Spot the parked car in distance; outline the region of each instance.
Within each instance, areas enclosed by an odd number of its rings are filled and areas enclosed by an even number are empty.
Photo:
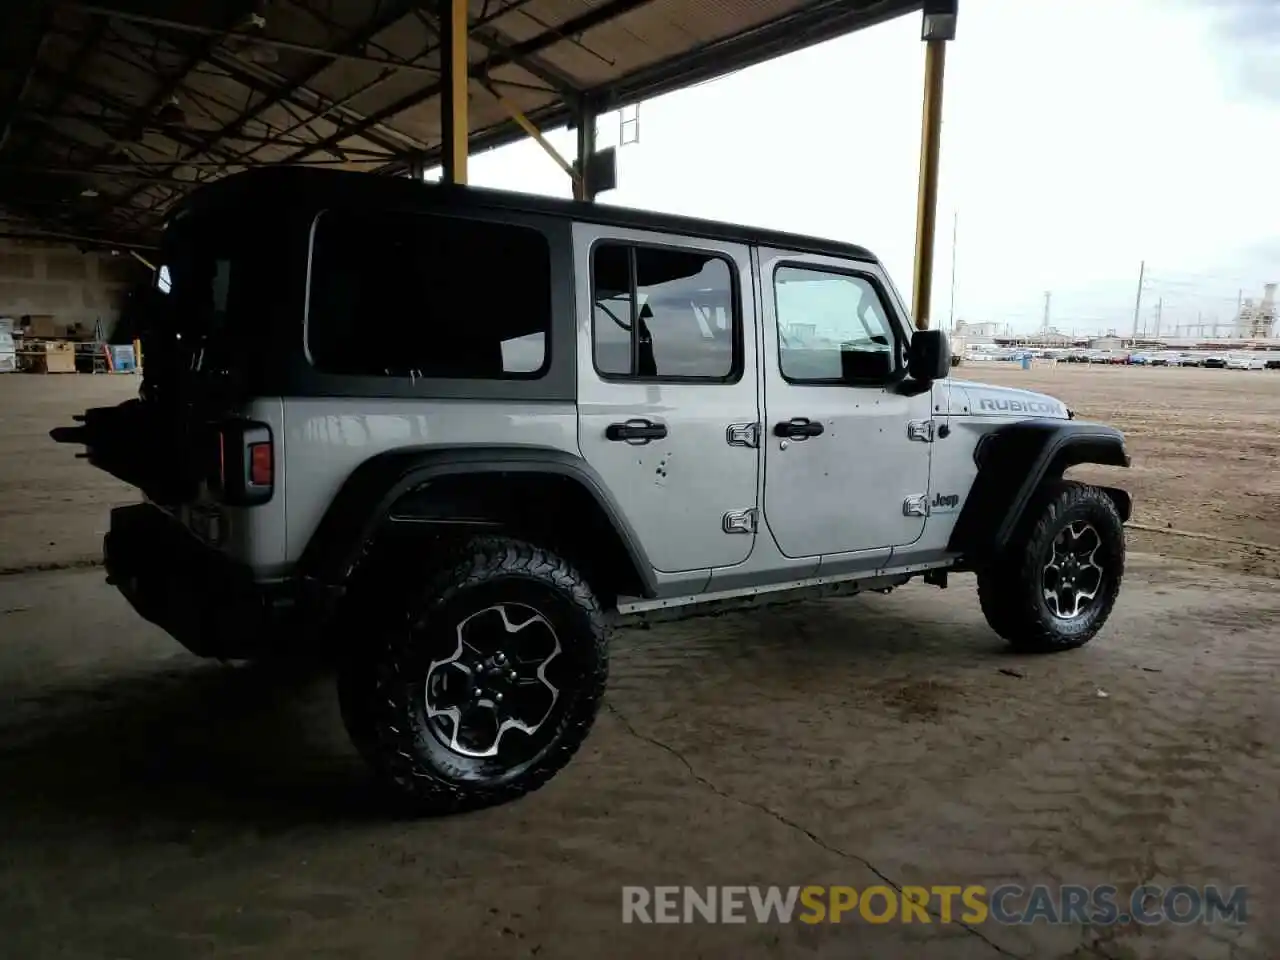
[[[1203,366],[1207,368],[1225,369],[1228,366],[1229,360],[1228,356],[1224,354],[1208,354],[1203,359]]]
[[[1191,353],[1181,353],[1179,357],[1177,365],[1184,367],[1201,367],[1203,362],[1201,356]]]
[[[1267,363],[1263,354],[1256,353],[1230,355],[1227,359],[1227,368],[1231,369],[1252,370],[1263,370],[1267,368]]]
[[[1265,355],[1265,368],[1269,370],[1277,369],[1280,370],[1280,351],[1268,351]]]
[[[1144,363],[1150,366],[1166,366],[1170,365],[1170,354],[1164,351],[1146,355]]]

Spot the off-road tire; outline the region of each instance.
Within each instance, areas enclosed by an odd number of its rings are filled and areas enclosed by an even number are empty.
[[[377,628],[347,645],[339,660],[338,683],[341,712],[350,737],[395,804],[409,814],[423,816],[453,814],[509,802],[541,787],[569,762],[591,730],[606,687],[608,663],[605,622],[598,603],[586,580],[561,557],[530,543],[502,537],[482,537],[471,540],[434,574],[420,578],[396,599],[384,598],[391,612],[373,618]],[[552,624],[563,656],[567,657],[575,683],[561,691],[565,701],[552,716],[549,742],[525,763],[489,774],[477,772],[477,762],[452,753],[428,725],[425,688],[432,640],[472,614],[500,601],[532,606]]]
[[[1046,485],[1036,497],[1005,552],[991,564],[978,572],[978,592],[981,608],[991,628],[1020,652],[1035,653],[1055,652],[1077,648],[1092,640],[1106,622],[1117,598],[1124,571],[1125,547],[1123,523],[1114,503],[1104,490],[1080,482],[1061,480]],[[1083,521],[1093,526],[1100,538],[1099,560],[1104,572],[1097,598],[1081,616],[1071,619],[1059,619],[1050,609],[1045,599],[1041,577],[1055,538],[1066,526]]]

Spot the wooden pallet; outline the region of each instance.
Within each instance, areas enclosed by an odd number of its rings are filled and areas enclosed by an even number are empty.
[[[23,372],[42,373],[77,373],[75,362],[76,356],[74,343],[69,341],[28,341],[24,339],[22,349],[16,351],[19,370]]]

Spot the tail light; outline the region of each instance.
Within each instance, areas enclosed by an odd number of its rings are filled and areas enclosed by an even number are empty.
[[[231,506],[253,506],[268,502],[273,495],[275,462],[273,438],[269,427],[264,424],[247,421],[227,421],[215,425],[217,455],[208,479],[211,490],[218,499]]]

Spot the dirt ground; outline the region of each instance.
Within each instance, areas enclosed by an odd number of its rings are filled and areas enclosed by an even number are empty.
[[[1280,372],[1065,364],[1039,364],[1027,372],[1012,364],[987,362],[964,365],[958,371],[961,377],[1045,392],[1061,398],[1082,418],[1109,423],[1124,431],[1133,461],[1130,469],[1082,468],[1072,474],[1084,479],[1108,477],[1128,489],[1135,498],[1135,520],[1139,525],[1198,533],[1201,537],[1185,537],[1134,529],[1130,542],[1131,549],[1205,560],[1239,571],[1280,578]]]
[[[376,802],[338,720],[331,679],[320,672],[199,662],[135,616],[91,568],[0,576],[0,955],[17,957],[648,958],[830,957],[1259,959],[1280,956],[1280,925],[1272,905],[1280,889],[1280,599],[1273,580],[1240,571],[1277,572],[1237,544],[1137,532],[1122,598],[1106,631],[1084,650],[1043,658],[1011,656],[983,623],[968,576],[943,591],[914,584],[890,595],[827,601],[618,632],[607,708],[579,757],[545,789],[514,805],[442,821],[393,821]],[[1066,368],[1024,371],[969,367],[963,375],[1052,391],[1089,417],[1110,420],[1130,432],[1139,523],[1280,545],[1275,470],[1280,374]],[[1248,885],[1247,923],[1139,926],[901,924],[623,925],[623,885],[1001,884]],[[42,439],[45,431],[87,403],[112,402],[134,387],[123,378],[0,377],[0,568],[69,563],[94,555],[107,504],[131,495]],[[1212,565],[1171,556],[1184,548]]]
[[[78,448],[54,443],[47,434],[55,426],[74,426],[73,417],[89,407],[114,405],[136,395],[140,379],[132,375],[0,375],[0,573],[97,561],[111,506],[137,501],[136,490],[75,459]]]

